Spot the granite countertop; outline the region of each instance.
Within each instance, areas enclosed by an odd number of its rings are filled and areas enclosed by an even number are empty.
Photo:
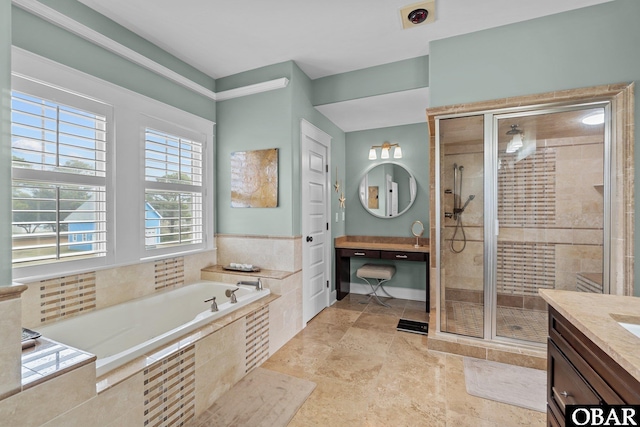
[[[419,238],[420,247],[415,247],[416,238],[410,237],[396,237],[374,236],[342,236],[335,238],[335,248],[350,249],[357,249],[380,250],[394,251],[413,252],[430,253],[429,238]]]
[[[545,301],[556,310],[635,378],[640,382],[640,339],[618,324],[618,321],[640,324],[640,298],[636,297],[598,294],[557,290],[539,290],[540,294]]]

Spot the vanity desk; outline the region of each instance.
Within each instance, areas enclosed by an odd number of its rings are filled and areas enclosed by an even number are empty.
[[[335,266],[337,299],[341,300],[350,293],[351,258],[359,258],[424,262],[426,269],[426,312],[429,312],[429,238],[418,238],[419,247],[415,247],[417,238],[364,236],[342,236],[335,239]]]

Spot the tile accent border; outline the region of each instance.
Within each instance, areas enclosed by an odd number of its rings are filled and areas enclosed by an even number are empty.
[[[96,272],[87,273],[51,279],[43,280],[38,283],[40,294],[41,317],[40,321],[44,323],[53,320],[57,320],[81,314],[81,313],[94,310],[96,307]]]
[[[246,365],[245,372],[247,373],[267,360],[269,356],[269,306],[267,305],[246,316]]]
[[[155,290],[161,290],[169,287],[184,286],[184,257],[177,257],[155,261]]]
[[[187,425],[195,416],[195,345],[191,345],[146,368],[143,373],[144,401],[144,426],[180,426]]]

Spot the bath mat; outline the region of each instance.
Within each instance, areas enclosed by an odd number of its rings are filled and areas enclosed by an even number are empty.
[[[472,395],[530,409],[541,412],[546,412],[546,397],[547,375],[545,371],[479,359],[464,357],[464,373],[467,392]]]
[[[405,332],[417,333],[418,334],[428,335],[428,323],[404,319],[400,319],[397,326],[397,330]]]
[[[241,380],[222,396],[206,411],[193,424],[198,427],[213,426],[244,426],[285,427],[315,388],[316,384],[312,382],[262,368],[256,368]]]

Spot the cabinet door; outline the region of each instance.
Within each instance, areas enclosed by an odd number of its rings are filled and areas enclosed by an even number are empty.
[[[600,397],[584,379],[573,366],[561,353],[553,342],[549,340],[548,347],[548,382],[549,380],[547,401],[550,407],[557,419],[564,420],[566,405],[580,405],[591,404],[598,405],[603,403]]]

